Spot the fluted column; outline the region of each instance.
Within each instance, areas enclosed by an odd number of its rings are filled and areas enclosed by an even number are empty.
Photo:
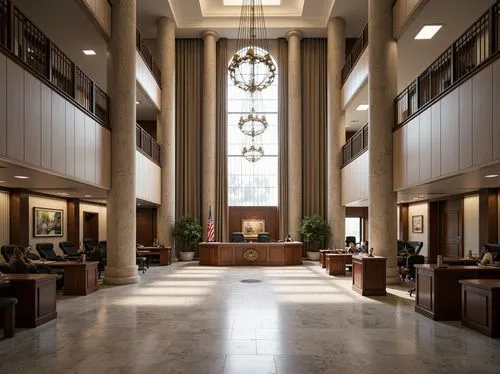
[[[369,165],[369,246],[374,248],[374,254],[387,257],[387,280],[388,284],[399,282],[395,247],[397,239],[397,197],[393,189],[393,140],[392,129],[394,121],[394,99],[397,93],[397,45],[393,37],[392,0],[368,0],[368,27],[369,41],[368,45],[369,63],[368,85],[369,95]]]
[[[204,45],[203,78],[203,119],[202,134],[203,138],[202,185],[202,223],[204,233],[203,240],[207,240],[207,227],[206,223],[208,218],[210,204],[215,209],[216,193],[216,94],[216,32],[211,30],[203,33]]]
[[[161,147],[161,204],[158,208],[157,225],[158,238],[160,243],[167,246],[173,246],[174,242],[172,238],[172,228],[175,218],[175,57],[175,34],[176,26],[174,21],[166,17],[161,17],[158,23],[158,50],[160,57],[161,83],[161,110],[157,118],[157,129],[158,141]],[[175,261],[175,251],[172,251],[172,256]]]
[[[302,32],[295,30],[287,32],[286,37],[288,41],[288,128],[288,174],[289,178],[288,193],[288,199],[289,203],[288,212],[288,225],[289,231],[293,238],[299,238],[297,231],[298,224],[302,218],[302,131],[301,66],[300,41],[302,37]]]
[[[345,236],[345,208],[342,204],[341,193],[341,173],[342,147],[345,142],[345,117],[341,105],[342,69],[345,62],[345,20],[341,18],[333,18],[328,23],[328,50],[327,73],[328,106],[327,145],[327,157],[328,162],[327,177],[327,214],[328,220],[332,228],[332,237],[330,245],[334,248],[343,248]]]
[[[111,141],[111,189],[108,195],[107,216],[107,263],[104,282],[108,284],[128,284],[140,281],[137,270],[136,259],[136,113],[136,0],[114,0],[112,8],[112,26],[113,32],[110,44],[110,57],[108,74],[109,78]]]

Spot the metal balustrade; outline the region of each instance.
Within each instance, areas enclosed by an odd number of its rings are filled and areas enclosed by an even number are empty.
[[[363,153],[368,149],[368,124],[366,124],[351,137],[342,148],[342,167],[344,167]]]
[[[161,87],[161,72],[151,52],[142,36],[138,30],[136,30],[136,47],[145,62],[152,74],[159,86]]]
[[[355,66],[360,57],[366,48],[368,44],[368,25],[366,25],[362,33],[354,45],[352,50],[349,55],[346,59],[346,62],[342,70],[342,84],[344,84]]]
[[[143,154],[158,165],[161,166],[160,151],[160,145],[140,126],[136,123],[136,148]]]
[[[101,124],[108,125],[109,97],[82,71],[21,12],[8,0],[0,0],[0,47],[19,63],[66,97],[73,101],[90,114],[94,116]]]
[[[394,128],[402,126],[411,118],[429,105],[439,97],[449,92],[457,85],[480,69],[500,54],[500,1],[497,1],[494,6],[485,13],[446,50],[418,77],[402,92],[395,98],[395,121]]]

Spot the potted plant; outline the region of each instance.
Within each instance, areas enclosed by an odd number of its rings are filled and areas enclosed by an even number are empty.
[[[308,259],[313,260],[319,260],[319,250],[325,240],[331,236],[331,228],[327,221],[316,215],[314,216],[308,216],[304,217],[298,227],[298,231],[302,236],[303,241],[304,241]]]
[[[202,228],[198,221],[194,217],[190,216],[183,216],[175,220],[174,224],[173,235],[180,245],[180,256],[182,261],[189,261],[193,260],[195,251],[195,246],[201,241],[202,235]]]

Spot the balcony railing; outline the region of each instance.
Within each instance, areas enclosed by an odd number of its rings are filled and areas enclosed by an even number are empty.
[[[342,70],[342,84],[344,84],[349,76],[354,67],[362,54],[366,48],[368,44],[368,25],[366,25],[362,33],[356,42],[351,52],[347,58],[344,66]]]
[[[351,137],[342,148],[342,167],[344,167],[363,153],[368,149],[368,124],[366,124]]]
[[[499,54],[500,50],[500,0],[494,5],[452,45],[439,57],[395,99],[395,128],[399,127],[430,104],[436,99],[453,89],[457,84],[473,74]]]
[[[161,167],[160,150],[160,145],[140,126],[136,123],[136,148],[147,157]]]
[[[136,47],[145,62],[152,74],[159,86],[161,87],[161,72],[146,43],[139,31],[140,30],[136,30]]]
[[[31,72],[78,105],[104,125],[108,124],[109,97],[82,71],[50,40],[8,0],[0,0],[0,47]]]

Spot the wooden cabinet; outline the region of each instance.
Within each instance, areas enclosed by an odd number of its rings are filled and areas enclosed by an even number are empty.
[[[326,256],[326,267],[328,275],[346,275],[346,265],[351,264],[352,262],[352,254],[343,254],[328,253]]]
[[[377,256],[370,257],[368,256],[352,256],[352,289],[364,296],[386,296],[386,258]]]
[[[16,321],[15,326],[19,328],[33,328],[52,320],[57,317],[56,306],[56,275],[48,274],[6,274],[5,279],[10,281],[10,286],[0,289],[0,296],[14,297],[18,299],[16,307]]]
[[[64,269],[64,295],[74,295],[85,296],[98,290],[98,261],[89,261],[87,262],[55,262],[48,264],[51,267],[58,267]]]
[[[326,254],[331,253],[334,251],[331,249],[324,249],[319,251],[320,255],[320,266],[321,264],[322,268],[326,268],[327,263],[326,262]]]

